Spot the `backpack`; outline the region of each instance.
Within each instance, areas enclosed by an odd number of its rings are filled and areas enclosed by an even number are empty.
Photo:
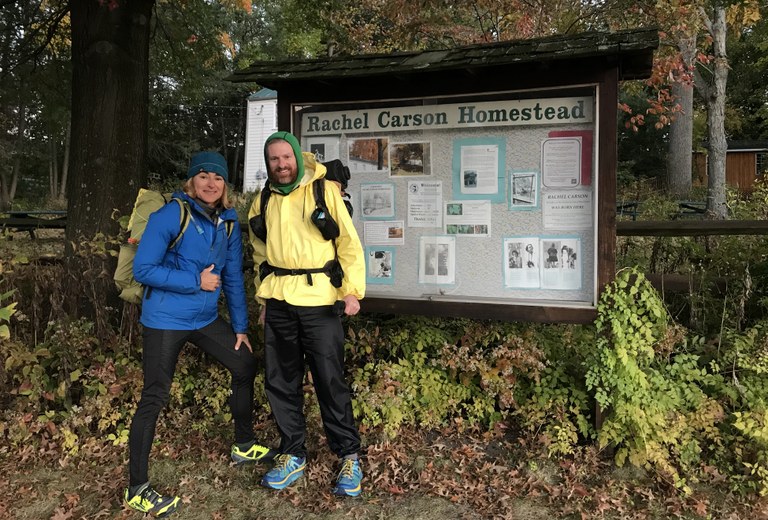
[[[125,244],[120,245],[117,264],[113,279],[118,289],[120,298],[130,303],[141,303],[144,290],[143,286],[134,279],[133,272],[133,265],[138,245],[142,237],[151,214],[173,200],[180,205],[180,214],[179,231],[168,246],[168,251],[178,244],[187,228],[191,217],[190,210],[186,201],[143,188],[139,190],[126,230],[131,234]],[[233,221],[226,221],[227,237],[231,235],[234,225]]]

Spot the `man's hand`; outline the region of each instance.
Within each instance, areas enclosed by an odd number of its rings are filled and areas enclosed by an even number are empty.
[[[259,314],[258,323],[263,326],[265,325],[266,305],[265,303],[263,306],[262,304]]]
[[[201,289],[205,291],[215,291],[220,285],[220,277],[212,272],[214,268],[214,264],[211,264],[208,268],[204,269],[200,274],[201,285]]]
[[[246,334],[242,333],[238,333],[236,336],[236,341],[235,348],[236,352],[240,348],[242,344],[245,344],[250,352],[252,353],[252,347]]]
[[[345,304],[345,314],[351,316],[355,315],[359,312],[360,308],[359,300],[355,296],[350,294],[344,297],[343,300]]]

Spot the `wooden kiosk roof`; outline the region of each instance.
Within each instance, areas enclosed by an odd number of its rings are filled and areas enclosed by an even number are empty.
[[[411,87],[422,85],[432,92],[436,86],[434,82],[424,85],[424,80],[436,80],[442,77],[451,78],[451,83],[445,89],[455,93],[457,83],[470,81],[477,90],[477,81],[515,71],[535,73],[553,73],[564,67],[563,73],[575,66],[585,66],[589,69],[614,67],[618,69],[620,80],[647,78],[651,71],[653,52],[659,45],[658,32],[655,28],[608,33],[590,32],[572,36],[561,36],[470,45],[449,49],[350,56],[338,56],[322,59],[253,62],[248,68],[234,73],[227,80],[235,82],[252,82],[277,90],[283,95],[283,90],[308,81],[317,86],[340,87],[347,99],[351,89],[365,86],[380,87],[382,79],[386,79],[384,87],[397,90],[397,84],[407,84]],[[505,77],[507,85],[511,78]]]

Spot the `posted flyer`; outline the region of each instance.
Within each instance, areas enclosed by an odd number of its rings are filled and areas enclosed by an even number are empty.
[[[593,194],[591,189],[581,189],[577,190],[553,190],[543,193],[543,223],[545,229],[562,230],[569,230],[590,229],[593,224]]]
[[[442,228],[442,181],[410,181],[408,184],[408,202],[407,221],[409,227]]]

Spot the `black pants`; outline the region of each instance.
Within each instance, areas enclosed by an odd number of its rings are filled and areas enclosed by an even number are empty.
[[[302,457],[306,457],[303,383],[305,357],[311,371],[326,436],[331,450],[340,457],[360,451],[360,439],[353,417],[350,391],[344,375],[344,337],[341,319],[333,313],[333,306],[306,307],[294,306],[280,300],[269,299],[266,306],[265,341],[265,362],[266,368],[265,389],[281,438],[280,452]]]
[[[191,342],[223,364],[231,373],[232,390],[230,404],[235,426],[235,442],[244,443],[253,439],[253,401],[256,360],[245,345],[234,351],[236,336],[228,323],[219,317],[212,323],[200,330],[164,330],[145,327],[143,333],[143,362],[144,384],[139,404],[131,425],[129,439],[130,467],[130,485],[135,486],[148,481],[148,460],[154,437],[157,420],[160,412],[169,401],[171,386],[179,353],[186,342]]]

